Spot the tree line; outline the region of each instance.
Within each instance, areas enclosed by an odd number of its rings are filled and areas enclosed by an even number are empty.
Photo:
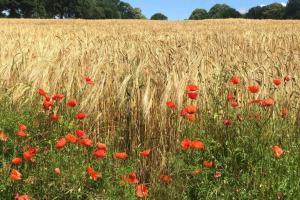
[[[247,13],[242,14],[233,8],[225,4],[217,4],[212,7],[208,12],[204,9],[195,9],[192,13],[189,18],[191,20],[212,19],[227,18],[237,18],[260,19],[300,19],[300,0],[289,0],[286,6],[279,3],[273,3],[268,5],[262,6],[257,6],[249,9]]]
[[[0,0],[0,13],[2,17],[19,18],[72,18],[95,19],[144,19],[145,17],[142,13],[141,9],[137,8],[133,8],[130,4],[119,0]]]
[[[128,3],[118,0],[0,0],[0,16],[14,18],[71,18],[94,19],[146,19],[140,8],[134,8]],[[189,18],[191,20],[211,19],[230,18],[266,19],[300,19],[300,0],[289,0],[286,7],[279,3],[274,3],[263,6],[257,6],[249,9],[247,13],[243,14],[231,7],[225,4],[216,4],[208,11],[198,8],[192,12]],[[156,13],[149,19],[154,20],[166,20],[169,18],[161,13]]]

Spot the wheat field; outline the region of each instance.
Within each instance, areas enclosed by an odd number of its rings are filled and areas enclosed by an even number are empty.
[[[143,168],[147,168],[154,173],[163,171],[168,165],[168,155],[175,150],[176,144],[180,142],[181,134],[190,126],[188,122],[166,108],[166,102],[171,100],[175,102],[178,109],[192,102],[184,96],[187,84],[197,84],[200,88],[200,98],[195,103],[201,114],[196,117],[196,123],[204,128],[208,114],[212,116],[213,123],[222,124],[229,109],[224,101],[232,89],[227,83],[232,76],[238,75],[242,78],[243,86],[234,89],[242,108],[247,110],[248,100],[262,98],[275,97],[276,104],[280,105],[270,117],[279,112],[281,107],[288,107],[291,111],[291,121],[296,124],[296,128],[300,128],[300,85],[299,81],[300,71],[300,22],[296,21],[250,20],[215,20],[171,22],[161,22],[126,20],[104,20],[100,21],[74,20],[30,20],[0,19],[0,97],[4,99],[8,96],[17,111],[27,106],[34,108],[40,107],[37,89],[43,88],[50,93],[64,93],[67,99],[74,98],[80,102],[79,110],[88,113],[88,120],[83,123],[83,127],[91,133],[94,139],[115,145],[115,148],[121,148],[130,151],[150,146],[155,150],[153,159],[142,163]],[[293,81],[285,83],[284,87],[274,90],[272,80],[290,75]],[[253,96],[244,92],[245,86],[256,84],[261,85],[261,91]],[[86,76],[93,78],[94,83],[90,88],[83,83]],[[218,136],[218,130],[211,127],[211,133],[221,140],[223,136]],[[271,134],[271,129],[264,134]],[[142,174],[148,179],[146,172]],[[148,166],[155,166],[160,168],[152,168]]]
[[[209,20],[197,22],[171,22],[127,21],[110,20],[100,21],[70,20],[61,21],[49,20],[0,20],[0,39],[1,43],[0,56],[0,79],[2,87],[12,98],[15,104],[19,106],[31,102],[35,97],[37,88],[43,88],[52,93],[63,92],[69,97],[78,98],[81,102],[81,109],[90,114],[91,129],[99,137],[115,137],[117,130],[124,134],[129,131],[131,140],[137,144],[142,140],[154,139],[159,141],[169,139],[174,140],[179,129],[172,129],[169,124],[165,106],[165,102],[171,99],[180,107],[183,103],[184,86],[189,83],[194,83],[201,86],[202,103],[200,109],[209,109],[213,97],[225,98],[226,88],[220,87],[220,80],[224,81],[234,74],[240,74],[248,84],[258,83],[264,86],[262,94],[266,93],[271,85],[271,79],[291,73],[296,81],[285,89],[282,94],[291,96],[291,101],[284,103],[289,104],[299,101],[299,86],[298,77],[300,73],[300,23],[295,21],[280,21],[222,20],[216,21]],[[94,79],[95,85],[87,92],[81,83],[86,75]],[[126,120],[130,122],[130,127],[124,126]]]

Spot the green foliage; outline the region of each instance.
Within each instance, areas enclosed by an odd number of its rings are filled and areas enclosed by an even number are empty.
[[[210,18],[216,19],[221,18],[237,18],[241,17],[241,14],[239,12],[225,4],[216,4],[209,10],[209,14]]]
[[[113,18],[117,19],[121,18],[126,19],[141,19],[145,18],[141,12],[140,8],[132,8],[130,4],[117,0],[55,0],[0,0],[0,11],[4,11],[8,12],[8,17],[17,18],[21,17],[28,18],[43,18],[48,17],[52,18],[56,17],[63,18],[75,18],[94,19]]]
[[[254,7],[250,9],[249,10],[246,14],[245,17],[251,19],[262,19],[262,12],[263,10],[261,6],[257,6],[255,7]]]
[[[282,4],[276,3],[274,3],[269,5],[261,7],[261,6],[254,7],[249,10],[247,14],[246,12],[246,18],[255,19],[284,19],[285,15],[285,8]]]
[[[118,6],[118,10],[120,11],[121,17],[123,19],[145,19],[145,16],[142,14],[141,9],[137,8],[133,8],[130,4],[124,2],[120,2]]]
[[[166,183],[151,175],[155,181],[148,185],[150,189],[150,199],[275,199],[282,195],[287,199],[300,199],[300,172],[300,156],[299,152],[300,144],[299,131],[295,129],[293,115],[283,118],[279,116],[275,117],[276,108],[264,108],[254,105],[243,108],[238,111],[230,106],[216,95],[212,100],[216,106],[209,111],[203,110],[199,115],[200,122],[188,124],[177,141],[181,141],[185,138],[204,141],[205,149],[194,149],[182,150],[179,142],[174,143],[176,152],[168,152],[164,155],[165,159],[165,174],[171,176],[174,181],[170,183]],[[77,108],[67,110],[63,108],[65,101],[57,105],[63,114],[62,119],[57,122],[49,122],[49,112],[37,107],[30,107],[25,105],[21,110],[15,108],[8,97],[1,100],[0,115],[0,130],[6,133],[9,137],[8,142],[0,141],[0,199],[12,199],[16,193],[27,194],[36,199],[138,199],[135,195],[135,185],[123,184],[119,176],[140,170],[139,179],[147,169],[143,169],[143,158],[138,157],[139,149],[131,153],[127,160],[116,160],[110,155],[114,152],[121,151],[118,140],[122,135],[116,137],[116,141],[110,141],[107,145],[108,150],[106,158],[95,159],[92,153],[96,147],[81,147],[75,144],[69,143],[65,148],[58,150],[54,146],[58,138],[64,137],[65,133],[72,133],[76,129],[86,125],[73,119],[74,114],[78,112]],[[34,163],[24,160],[21,166],[14,166],[9,162],[16,156],[22,157],[22,153],[27,145],[40,148]],[[231,126],[225,126],[219,119],[225,117],[220,112],[221,108],[229,118],[235,117],[237,112],[246,118],[240,121],[235,120]],[[91,180],[86,173],[86,166],[91,166],[97,171],[102,172],[102,178],[96,181]],[[19,123],[26,123],[29,135],[27,138],[19,138],[16,134]],[[9,179],[10,172],[14,167],[22,173],[22,181],[14,182]],[[271,148],[275,145],[280,145],[284,150],[284,154],[279,158],[275,158]],[[245,117],[260,111],[262,118],[258,119]],[[206,168],[202,164],[205,160],[214,162],[214,167]],[[58,166],[61,170],[61,174],[57,175],[52,171]],[[194,175],[190,173],[196,169],[200,169],[200,173]],[[156,147],[153,151],[153,155],[161,151]],[[221,177],[215,177],[215,172],[221,172]]]
[[[153,20],[168,20],[168,17],[161,13],[154,13],[156,14],[152,15],[150,19]]]
[[[286,7],[286,17],[292,19],[300,19],[300,0],[289,0]]]
[[[275,3],[262,7],[262,18],[265,19],[282,19],[284,16],[285,8],[282,4],[278,3]]]
[[[206,10],[204,9],[198,9],[198,8],[194,10],[189,18],[191,20],[200,20],[209,18],[209,16]]]

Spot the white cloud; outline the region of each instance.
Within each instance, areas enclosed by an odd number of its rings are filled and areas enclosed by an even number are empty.
[[[281,2],[281,3],[285,8],[287,4],[283,2]]]

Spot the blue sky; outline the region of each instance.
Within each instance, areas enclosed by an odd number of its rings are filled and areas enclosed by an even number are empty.
[[[215,0],[123,0],[124,2],[128,2],[134,7],[138,7],[142,9],[144,15],[149,19],[155,12],[160,12],[168,16],[169,19],[174,20],[180,20],[187,19],[195,8],[203,8],[209,10],[214,4],[219,3],[225,3],[241,12],[246,12],[250,8],[259,5],[265,5],[276,2],[285,4],[288,0],[225,0],[221,1]]]

